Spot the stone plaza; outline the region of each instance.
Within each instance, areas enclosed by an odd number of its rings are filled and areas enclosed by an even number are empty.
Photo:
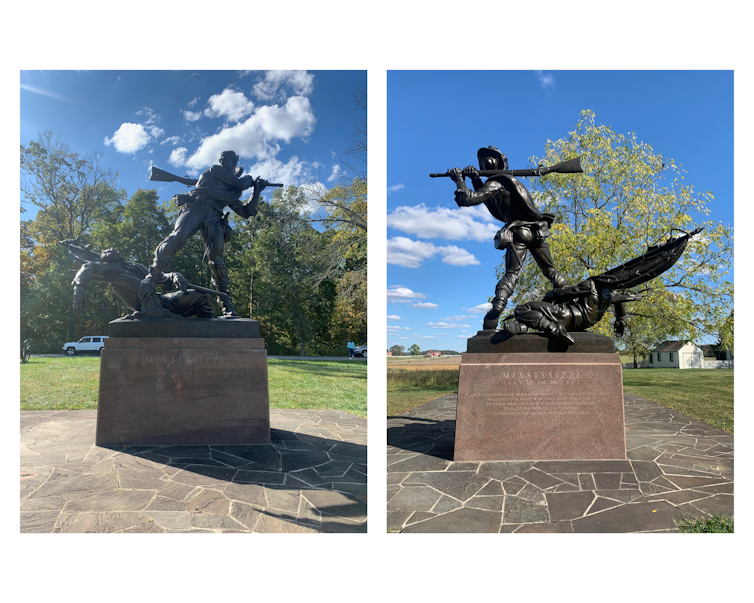
[[[21,532],[71,533],[155,532],[287,532],[291,533],[366,532],[366,455],[367,421],[345,412],[330,410],[271,410],[271,446],[179,446],[99,447],[94,444],[97,410],[21,411]]]
[[[733,514],[733,435],[632,394],[624,394],[627,460],[585,460],[453,462],[457,396],[453,393],[388,419],[387,482],[387,527],[390,532],[458,533],[463,532],[523,533],[678,532],[674,519]]]

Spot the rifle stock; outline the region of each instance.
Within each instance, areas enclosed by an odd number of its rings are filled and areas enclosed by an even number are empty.
[[[172,174],[154,166],[151,166],[149,181],[170,182],[178,182],[188,186],[194,186],[197,182],[197,180],[188,178],[180,177]]]
[[[543,167],[534,169],[512,170],[478,170],[479,176],[490,177],[505,175],[524,177],[537,176],[543,176],[550,173],[561,173],[565,174],[572,173],[584,173],[581,166],[580,157],[575,158],[549,167]],[[450,172],[443,173],[430,173],[430,177],[450,177]]]

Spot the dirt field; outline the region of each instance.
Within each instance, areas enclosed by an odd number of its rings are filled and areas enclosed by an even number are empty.
[[[455,370],[460,366],[461,356],[451,356],[453,357],[432,358],[418,357],[420,358],[404,357],[387,357],[387,366],[388,370],[398,368],[412,370]]]

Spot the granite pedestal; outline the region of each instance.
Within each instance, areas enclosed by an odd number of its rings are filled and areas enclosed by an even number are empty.
[[[270,421],[266,348],[256,321],[245,319],[189,319],[164,322],[176,323],[151,328],[142,321],[125,322],[121,319],[113,322],[101,356],[96,442],[98,446],[185,445],[264,445],[270,443]],[[153,336],[154,333],[167,333],[171,336]]]
[[[543,336],[531,334],[496,340],[494,332],[484,331],[469,340],[468,349],[473,351],[463,354],[460,368],[454,461],[573,460],[626,460],[621,364],[612,339],[588,333],[573,333],[576,344],[563,351],[547,351],[552,342]]]

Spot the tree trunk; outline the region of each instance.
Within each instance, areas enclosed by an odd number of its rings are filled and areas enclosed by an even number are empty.
[[[634,369],[638,368],[637,359],[637,354],[635,349],[634,348],[633,361],[633,367]]]

